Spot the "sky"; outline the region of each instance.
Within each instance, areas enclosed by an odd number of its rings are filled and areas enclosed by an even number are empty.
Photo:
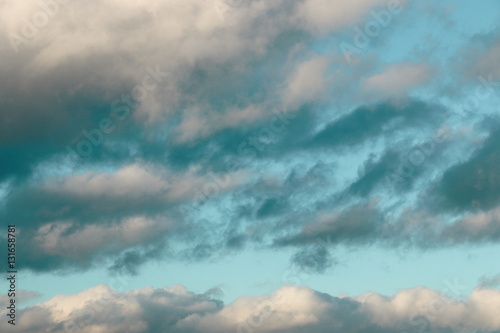
[[[497,262],[500,251],[500,97],[500,2],[495,0],[182,0],[139,1],[5,0],[0,1],[0,272],[0,332],[72,333],[325,332],[362,333],[392,332],[473,333],[500,332],[500,270]],[[16,225],[16,321],[9,324],[7,269],[8,225]]]

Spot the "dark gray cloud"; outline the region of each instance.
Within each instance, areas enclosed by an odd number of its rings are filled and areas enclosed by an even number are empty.
[[[500,274],[496,274],[498,275],[488,276],[484,276],[479,279],[479,286],[485,288],[494,288],[500,286]]]
[[[164,254],[165,243],[161,242],[157,244],[152,244],[148,246],[142,250],[133,250],[125,252],[121,254],[116,258],[114,262],[108,269],[112,274],[131,275],[137,275],[141,267],[145,264],[152,260],[157,259]]]
[[[296,265],[302,270],[309,273],[324,273],[327,268],[331,267],[333,263],[333,259],[329,252],[328,248],[324,246],[318,245],[314,246],[314,245],[310,248],[306,248],[295,253],[291,259],[292,264]]]
[[[412,142],[402,138],[377,159],[372,152],[359,168],[358,177],[336,189],[329,176],[336,166],[320,161],[308,169],[295,168],[274,184],[262,179],[239,188],[222,188],[221,193],[227,192],[231,198],[231,205],[240,206],[236,210],[230,207],[219,209],[233,222],[231,226],[212,220],[201,223],[195,217],[187,218],[185,210],[179,211],[177,206],[192,202],[194,190],[202,189],[211,178],[202,177],[205,171],[218,169],[208,163],[192,175],[175,168],[167,173],[162,169],[169,166],[150,162],[127,167],[111,172],[93,172],[79,176],[62,177],[50,181],[26,184],[11,190],[2,211],[4,218],[19,221],[25,231],[24,238],[40,240],[22,250],[25,268],[44,271],[65,268],[87,269],[93,262],[111,254],[111,271],[119,273],[135,273],[134,263],[165,257],[159,254],[152,256],[148,255],[148,245],[140,245],[141,251],[122,252],[139,245],[134,242],[102,239],[93,245],[93,249],[83,247],[79,256],[71,255],[64,251],[40,250],[47,237],[44,230],[58,230],[57,239],[61,242],[62,237],[79,239],[94,228],[104,228],[104,234],[112,233],[115,228],[138,216],[151,221],[155,233],[144,236],[158,254],[168,239],[184,239],[188,247],[169,257],[199,261],[207,259],[227,249],[233,252],[250,244],[258,246],[283,246],[306,247],[314,244],[318,237],[327,237],[328,247],[314,254],[307,248],[298,251],[292,261],[307,270],[322,272],[332,263],[327,252],[339,244],[403,244],[405,240],[398,240],[398,231],[406,227],[398,218],[384,219],[384,211],[364,201],[377,191],[384,194],[409,192],[411,185],[437,166],[434,162],[447,146],[437,147],[434,154],[408,178],[404,178],[405,186],[394,189],[386,177],[396,169],[406,149],[405,142]],[[412,243],[425,247],[459,242],[466,230],[457,223],[453,232],[450,228],[440,231],[439,227],[425,240],[428,231],[423,228],[412,238],[419,240]],[[241,169],[267,160],[278,162],[303,151],[303,144],[290,145],[288,154],[276,156],[266,152],[247,164],[241,163]],[[210,143],[216,143],[222,131],[207,140],[198,150],[200,158],[210,154]],[[488,141],[477,156],[486,156],[495,147]],[[227,148],[217,162],[239,155]],[[320,259],[316,268],[307,266],[308,258],[315,256]],[[200,227],[202,224],[211,225],[213,230],[222,231],[218,236]],[[210,197],[204,206],[209,207],[219,202],[218,196]],[[325,189],[334,194],[327,197],[318,196],[317,192]],[[315,207],[325,213],[327,217],[318,219],[314,211]],[[357,108],[354,112],[356,118],[368,111]],[[179,181],[179,186],[169,184],[169,176]],[[418,101],[414,111],[426,108]],[[352,133],[345,132],[345,140],[349,142]],[[491,166],[480,159],[477,165]],[[424,141],[417,141],[413,147],[419,147]],[[430,118],[429,126],[434,126],[435,119]],[[305,128],[311,131],[310,123],[304,123]],[[388,113],[396,116],[399,111],[393,110]],[[166,214],[170,221],[158,217]],[[390,107],[384,104],[380,109],[385,110]],[[447,196],[444,191],[441,197],[450,200]],[[184,191],[187,183],[190,191]],[[108,247],[105,240],[113,244]],[[241,204],[249,200],[253,203]]]
[[[291,246],[320,243],[334,244],[342,242],[351,243],[361,242],[367,244],[377,240],[377,235],[380,231],[384,220],[383,215],[371,204],[360,204],[348,208],[341,212],[327,216],[322,217],[304,224],[303,228],[299,233],[274,240],[276,246]]]
[[[351,184],[348,190],[349,194],[365,197],[371,193],[379,182],[387,180],[388,171],[398,163],[399,159],[399,154],[393,151],[388,151],[376,161],[374,155],[370,155],[368,159],[364,163],[363,167],[360,171],[361,175],[356,181]]]
[[[348,147],[362,143],[372,137],[376,137],[394,130],[408,130],[408,127],[421,128],[426,125],[435,123],[434,117],[443,116],[444,111],[442,107],[430,104],[420,101],[413,101],[401,108],[393,104],[388,104],[384,103],[373,106],[362,106],[351,112],[347,115],[329,124],[315,136],[308,145],[315,146],[324,146],[333,147],[337,146]]]
[[[494,126],[481,148],[478,149],[470,159],[462,163],[455,165],[446,171],[436,188],[435,192],[441,208],[463,211],[487,210],[497,206],[500,202],[500,158],[500,150],[498,143],[500,136],[500,131],[497,126]]]
[[[256,213],[256,217],[258,218],[262,218],[282,213],[287,207],[287,203],[286,198],[269,198],[271,199],[266,199],[258,209]]]

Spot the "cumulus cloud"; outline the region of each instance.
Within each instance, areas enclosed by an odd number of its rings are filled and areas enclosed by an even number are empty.
[[[500,321],[494,314],[500,302],[500,294],[498,290],[483,288],[474,289],[467,299],[459,300],[436,291],[422,287],[403,290],[390,297],[370,292],[357,297],[337,297],[304,287],[284,286],[269,295],[250,297],[240,297],[227,306],[206,294],[196,294],[179,285],[157,289],[149,287],[119,294],[103,284],[73,295],[59,295],[45,302],[28,307],[20,312],[18,328],[26,332],[50,331],[55,332],[135,332],[139,333],[168,332],[304,332],[329,332],[333,329],[345,332],[396,332],[417,330],[440,333],[452,331],[463,332],[478,330],[482,332],[497,332],[500,328]],[[2,322],[0,327],[6,328],[6,323]]]

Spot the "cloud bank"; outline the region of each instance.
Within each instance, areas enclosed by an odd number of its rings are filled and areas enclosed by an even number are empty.
[[[208,294],[196,294],[179,285],[157,289],[149,287],[120,294],[103,284],[73,295],[59,295],[45,302],[22,309],[18,328],[25,332],[62,332],[66,333],[95,332],[132,332],[136,333],[171,332],[308,332],[319,333],[337,331],[354,333],[361,332],[388,332],[421,331],[437,333],[452,332],[499,332],[500,321],[495,314],[500,302],[500,291],[477,287],[467,298],[460,300],[424,287],[402,290],[390,297],[370,292],[357,297],[344,296],[338,297],[316,291],[306,287],[284,286],[269,295],[250,297],[240,297],[230,304],[225,305]],[[7,328],[6,324],[2,322],[0,327]]]

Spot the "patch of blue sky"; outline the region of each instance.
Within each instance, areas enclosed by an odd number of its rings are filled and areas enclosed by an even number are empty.
[[[392,295],[401,289],[410,288],[422,285],[435,290],[446,292],[447,283],[459,283],[463,288],[460,296],[467,296],[478,284],[478,280],[485,275],[493,275],[498,273],[495,263],[495,255],[500,249],[500,245],[493,244],[469,248],[465,247],[445,248],[424,252],[420,249],[412,249],[404,248],[389,249],[379,246],[352,248],[339,248],[332,254],[340,259],[340,264],[331,268],[323,275],[313,275],[306,284],[312,288],[336,295],[344,294],[357,295],[370,291],[387,295]],[[465,264],[468,269],[463,269]]]

